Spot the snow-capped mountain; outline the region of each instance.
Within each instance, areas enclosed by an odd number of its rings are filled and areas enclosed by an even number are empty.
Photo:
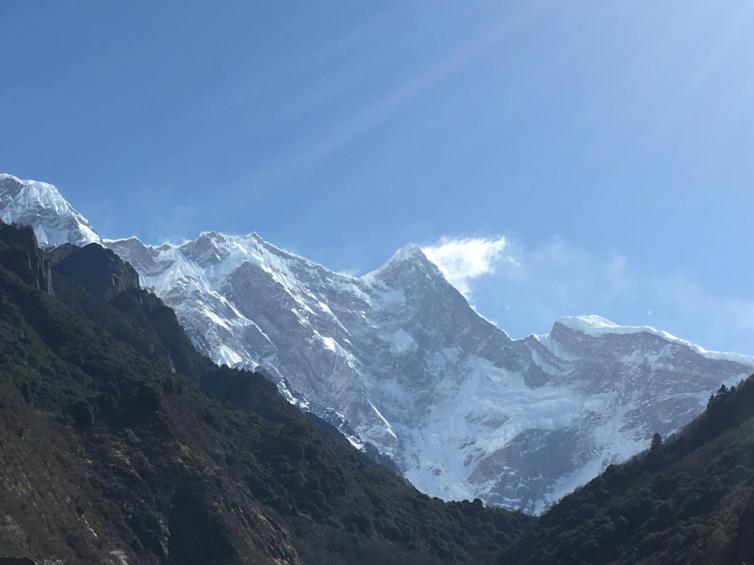
[[[135,238],[102,241],[137,268],[143,286],[152,288],[175,312],[198,348],[220,363],[259,368],[276,380],[289,400],[328,418],[338,417],[354,443],[369,442],[395,461],[409,480],[426,493],[448,499],[480,497],[487,502],[536,512],[600,472],[609,463],[621,460],[645,448],[655,430],[665,436],[700,412],[712,391],[752,373],[753,358],[710,352],[652,328],[619,326],[597,316],[570,317],[556,322],[548,335],[514,339],[478,314],[416,245],[402,248],[380,269],[359,277],[336,272],[271,245],[256,235],[232,236],[209,231],[183,244],[147,245]],[[89,225],[69,205],[38,209],[44,198],[29,199],[32,209],[6,202],[23,202],[23,187],[48,187],[57,204],[59,195],[50,185],[17,180],[0,186],[0,209],[13,211],[2,218],[33,225],[49,245],[60,243],[58,225]],[[99,240],[94,232],[70,230],[74,244]],[[22,188],[7,197],[5,187],[20,184]]]
[[[0,173],[0,220],[6,223],[15,223],[33,226],[38,242],[44,246],[56,246],[65,243],[72,243],[76,245],[83,245],[94,242],[100,243],[100,239],[87,220],[70,205],[53,185],[31,180],[22,180],[12,175]]]

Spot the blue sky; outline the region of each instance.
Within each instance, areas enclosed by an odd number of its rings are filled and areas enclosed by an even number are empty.
[[[712,348],[754,353],[754,246],[751,221],[754,202],[754,5],[750,0],[411,2],[202,2],[5,0],[0,5],[0,170],[54,183],[105,237],[136,234],[146,241],[181,240],[208,229],[260,233],[264,238],[337,269],[362,272],[378,266],[398,247],[412,241],[439,251],[451,268],[466,265],[460,284],[478,309],[516,336],[547,331],[553,320],[565,314],[598,313],[621,323],[650,324]]]

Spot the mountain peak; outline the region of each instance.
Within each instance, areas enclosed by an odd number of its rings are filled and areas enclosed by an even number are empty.
[[[675,336],[665,331],[657,329],[651,326],[641,325],[621,325],[595,314],[587,315],[569,316],[561,318],[556,322],[554,329],[559,326],[575,331],[590,337],[600,337],[608,335],[623,335],[650,334],[658,337],[668,342],[685,346],[706,358],[710,359],[730,361],[754,367],[754,358],[748,356],[735,353],[712,351]]]
[[[377,269],[364,275],[362,279],[366,281],[379,280],[383,281],[400,279],[404,280],[408,279],[413,280],[417,277],[423,280],[445,280],[437,266],[431,262],[418,245],[411,243],[400,248],[393,254],[387,262]]]
[[[67,211],[72,209],[70,205],[63,197],[55,186],[51,184],[39,181],[28,179],[21,179],[13,175],[6,173],[0,173],[0,197],[21,200],[27,204],[35,204],[53,209],[58,213]]]
[[[427,257],[418,245],[411,243],[398,249],[388,260],[384,265],[375,271],[375,273],[382,272],[386,270],[393,270],[396,268],[404,268],[407,266],[414,268],[418,267],[424,269],[428,268],[436,269],[436,267]]]
[[[85,217],[76,211],[60,193],[54,185],[39,181],[21,179],[8,173],[0,173],[0,219],[7,223],[32,226],[41,247],[54,247],[68,242],[79,246],[102,241]]]
[[[596,314],[585,315],[567,316],[559,319],[556,324],[592,337],[599,337],[610,334],[625,335],[644,333],[656,335],[670,341],[688,343],[676,337],[669,333],[650,326],[638,325],[624,325],[618,324]]]
[[[616,333],[627,327],[615,323],[601,316],[593,314],[585,315],[566,316],[559,319],[557,323],[570,329],[580,331],[587,334],[592,335],[608,333]]]
[[[410,243],[398,249],[389,260],[387,263],[422,260],[427,260],[426,256],[418,245]]]

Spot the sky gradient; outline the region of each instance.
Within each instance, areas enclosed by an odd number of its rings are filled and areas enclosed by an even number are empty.
[[[754,244],[751,221],[754,204],[754,6],[750,0],[413,2],[227,2],[78,1],[6,0],[0,4],[0,170],[56,184],[104,237],[137,235],[146,241],[180,240],[210,229],[235,233],[258,232],[266,239],[336,269],[362,273],[378,266],[400,246],[414,241],[475,272],[458,283],[478,310],[515,336],[547,331],[556,317],[594,312],[621,323],[653,325],[711,348],[754,354]]]

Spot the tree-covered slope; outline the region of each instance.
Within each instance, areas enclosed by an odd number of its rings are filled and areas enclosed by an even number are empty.
[[[494,561],[530,520],[524,516],[471,503],[447,504],[419,493],[403,480],[359,453],[323,422],[313,421],[281,398],[274,385],[258,375],[217,367],[194,351],[170,310],[152,295],[140,289],[130,267],[99,246],[60,249],[46,257],[37,249],[31,230],[0,227],[0,556],[82,563],[144,564],[275,563],[481,563]]]

